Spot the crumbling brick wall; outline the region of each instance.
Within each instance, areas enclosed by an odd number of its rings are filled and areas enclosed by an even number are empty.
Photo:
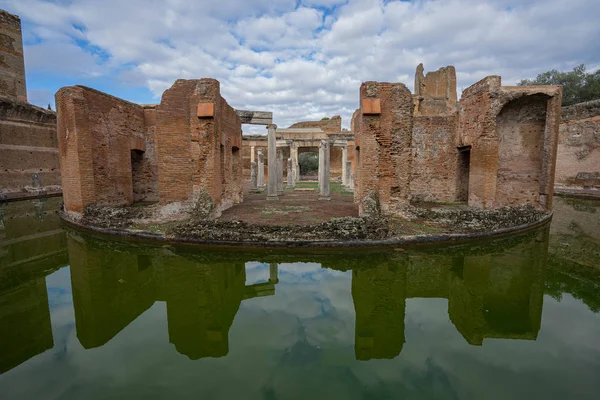
[[[410,186],[411,199],[421,201],[454,202],[457,198],[457,164],[459,160],[456,144],[457,115],[449,116],[415,116],[412,137],[412,147],[413,151],[412,170]]]
[[[0,97],[0,198],[20,198],[42,193],[60,192],[61,180],[59,162],[58,145],[56,135],[56,113],[7,97]]]
[[[132,151],[145,151],[145,124],[143,107],[83,86],[61,88],[56,94],[58,139],[63,180],[63,189],[66,211],[81,212],[89,204],[115,205],[131,204],[134,200],[134,193],[132,173]],[[156,180],[155,174],[149,173],[146,180]],[[156,160],[147,160],[148,163],[155,164]]]
[[[0,10],[0,95],[23,102],[27,101],[23,47],[20,18],[3,10]]]
[[[342,131],[341,124],[342,123],[341,116],[334,116],[329,119],[317,121],[305,121],[296,123],[290,126],[288,129],[295,128],[318,128],[322,129],[326,133],[338,133]]]
[[[491,208],[529,203],[543,209],[551,209],[562,89],[557,86],[502,87],[500,77],[492,76],[481,80],[464,91],[460,103],[457,147],[470,147],[469,186],[469,206]]]
[[[221,211],[242,200],[241,121],[234,111],[220,95],[220,83],[213,79],[179,80],[164,93],[157,114],[157,141],[159,172],[159,190],[161,203],[194,201],[205,193],[213,200],[215,207],[215,215],[219,215]]]
[[[596,100],[562,108],[562,122],[560,126],[556,175],[556,183],[557,187],[584,189],[600,189],[600,100]]]
[[[27,103],[21,24],[19,17],[0,10],[0,199],[29,197],[60,192],[61,181],[58,157],[58,146],[56,136],[56,116],[54,112],[37,107]]]
[[[355,133],[357,172],[355,172],[355,198],[359,206],[360,215],[377,213],[379,209],[384,213],[393,213],[399,207],[407,203],[410,195],[410,180],[412,161],[413,100],[410,92],[403,83],[393,83],[367,82],[360,86],[360,111],[354,115],[352,123]]]

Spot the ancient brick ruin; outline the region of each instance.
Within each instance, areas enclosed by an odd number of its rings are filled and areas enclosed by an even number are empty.
[[[600,100],[588,102],[562,108],[562,120],[558,142],[558,154],[556,172],[556,184],[558,190],[566,192],[579,191],[583,190],[589,193],[600,190]]]
[[[224,209],[242,200],[241,127],[241,122],[236,113],[221,96],[219,82],[213,79],[179,80],[163,94],[159,105],[137,105],[83,86],[65,87],[57,92],[58,129],[65,207],[67,211],[81,213],[89,205],[127,205],[137,201],[159,202],[163,204],[178,204],[184,208],[193,206],[202,199],[209,214],[218,215]]]
[[[355,149],[356,169],[355,198],[362,214],[374,212],[392,213],[410,201],[450,202],[465,201],[471,206],[486,209],[529,204],[541,209],[551,209],[560,118],[562,89],[557,86],[503,87],[499,76],[488,77],[464,90],[460,101],[456,101],[455,68],[447,67],[424,76],[421,64],[417,69],[414,96],[401,84],[370,82],[362,84],[360,92],[360,107],[353,116],[352,124],[356,145]]]
[[[0,10],[0,199],[15,199],[56,193],[60,193],[61,178],[60,174],[56,133],[56,113],[27,103],[21,24],[19,17]]]

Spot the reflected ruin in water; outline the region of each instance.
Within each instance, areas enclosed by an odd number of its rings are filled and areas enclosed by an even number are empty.
[[[545,303],[551,300],[553,309],[566,294],[582,301],[582,306],[596,314],[600,309],[600,291],[598,202],[557,199],[556,215],[551,228],[481,243],[429,248],[285,254],[280,251],[214,250],[117,242],[62,229],[57,212],[60,198],[3,204],[0,255],[0,386],[14,395],[21,392],[16,383],[64,364],[70,355],[97,349],[87,357],[98,357],[106,350],[103,362],[113,366],[123,361],[109,349],[116,346],[129,354],[138,339],[149,340],[162,349],[167,342],[170,349],[163,357],[180,354],[191,360],[220,358],[228,366],[243,354],[274,359],[256,368],[258,376],[296,373],[311,385],[316,378],[312,369],[334,374],[365,360],[408,360],[415,357],[417,339],[409,337],[416,316],[409,304],[427,304],[428,298],[445,303],[446,319],[470,347],[459,350],[465,356],[492,339],[532,342],[539,338],[544,314],[554,324],[552,313],[544,312]],[[154,315],[153,326],[166,320],[166,336],[137,326],[143,315]],[[62,318],[53,303],[59,294],[73,315],[60,329],[56,320]],[[68,282],[57,289],[48,284],[63,266],[68,273]],[[272,376],[266,392],[283,390]],[[434,323],[425,319],[423,329],[436,328]],[[587,382],[581,390],[597,387],[595,382]],[[94,396],[81,386],[76,393]],[[75,335],[81,350],[68,339]],[[390,378],[383,379],[385,388],[391,385]],[[268,343],[280,337],[282,345]],[[539,346],[547,347],[551,344],[542,341]]]

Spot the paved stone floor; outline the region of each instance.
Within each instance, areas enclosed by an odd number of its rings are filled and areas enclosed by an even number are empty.
[[[249,193],[249,182],[244,183],[244,202],[225,211],[219,220],[226,221],[239,220],[254,224],[273,225],[287,225],[300,224],[307,225],[321,223],[335,217],[341,217],[358,216],[358,208],[353,201],[353,194],[344,190],[340,184],[331,183],[331,201],[318,200],[318,195],[316,190],[317,182],[307,182],[303,181],[298,183],[297,190],[287,188],[278,201],[266,201],[266,191],[259,193]]]

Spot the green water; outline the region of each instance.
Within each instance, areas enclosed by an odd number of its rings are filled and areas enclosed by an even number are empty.
[[[0,399],[538,399],[600,399],[600,202],[557,198],[553,226],[523,235],[471,245],[368,252],[328,252],[295,254],[281,250],[256,252],[236,250],[216,251],[111,241],[61,229],[57,212],[61,199],[0,204]]]

